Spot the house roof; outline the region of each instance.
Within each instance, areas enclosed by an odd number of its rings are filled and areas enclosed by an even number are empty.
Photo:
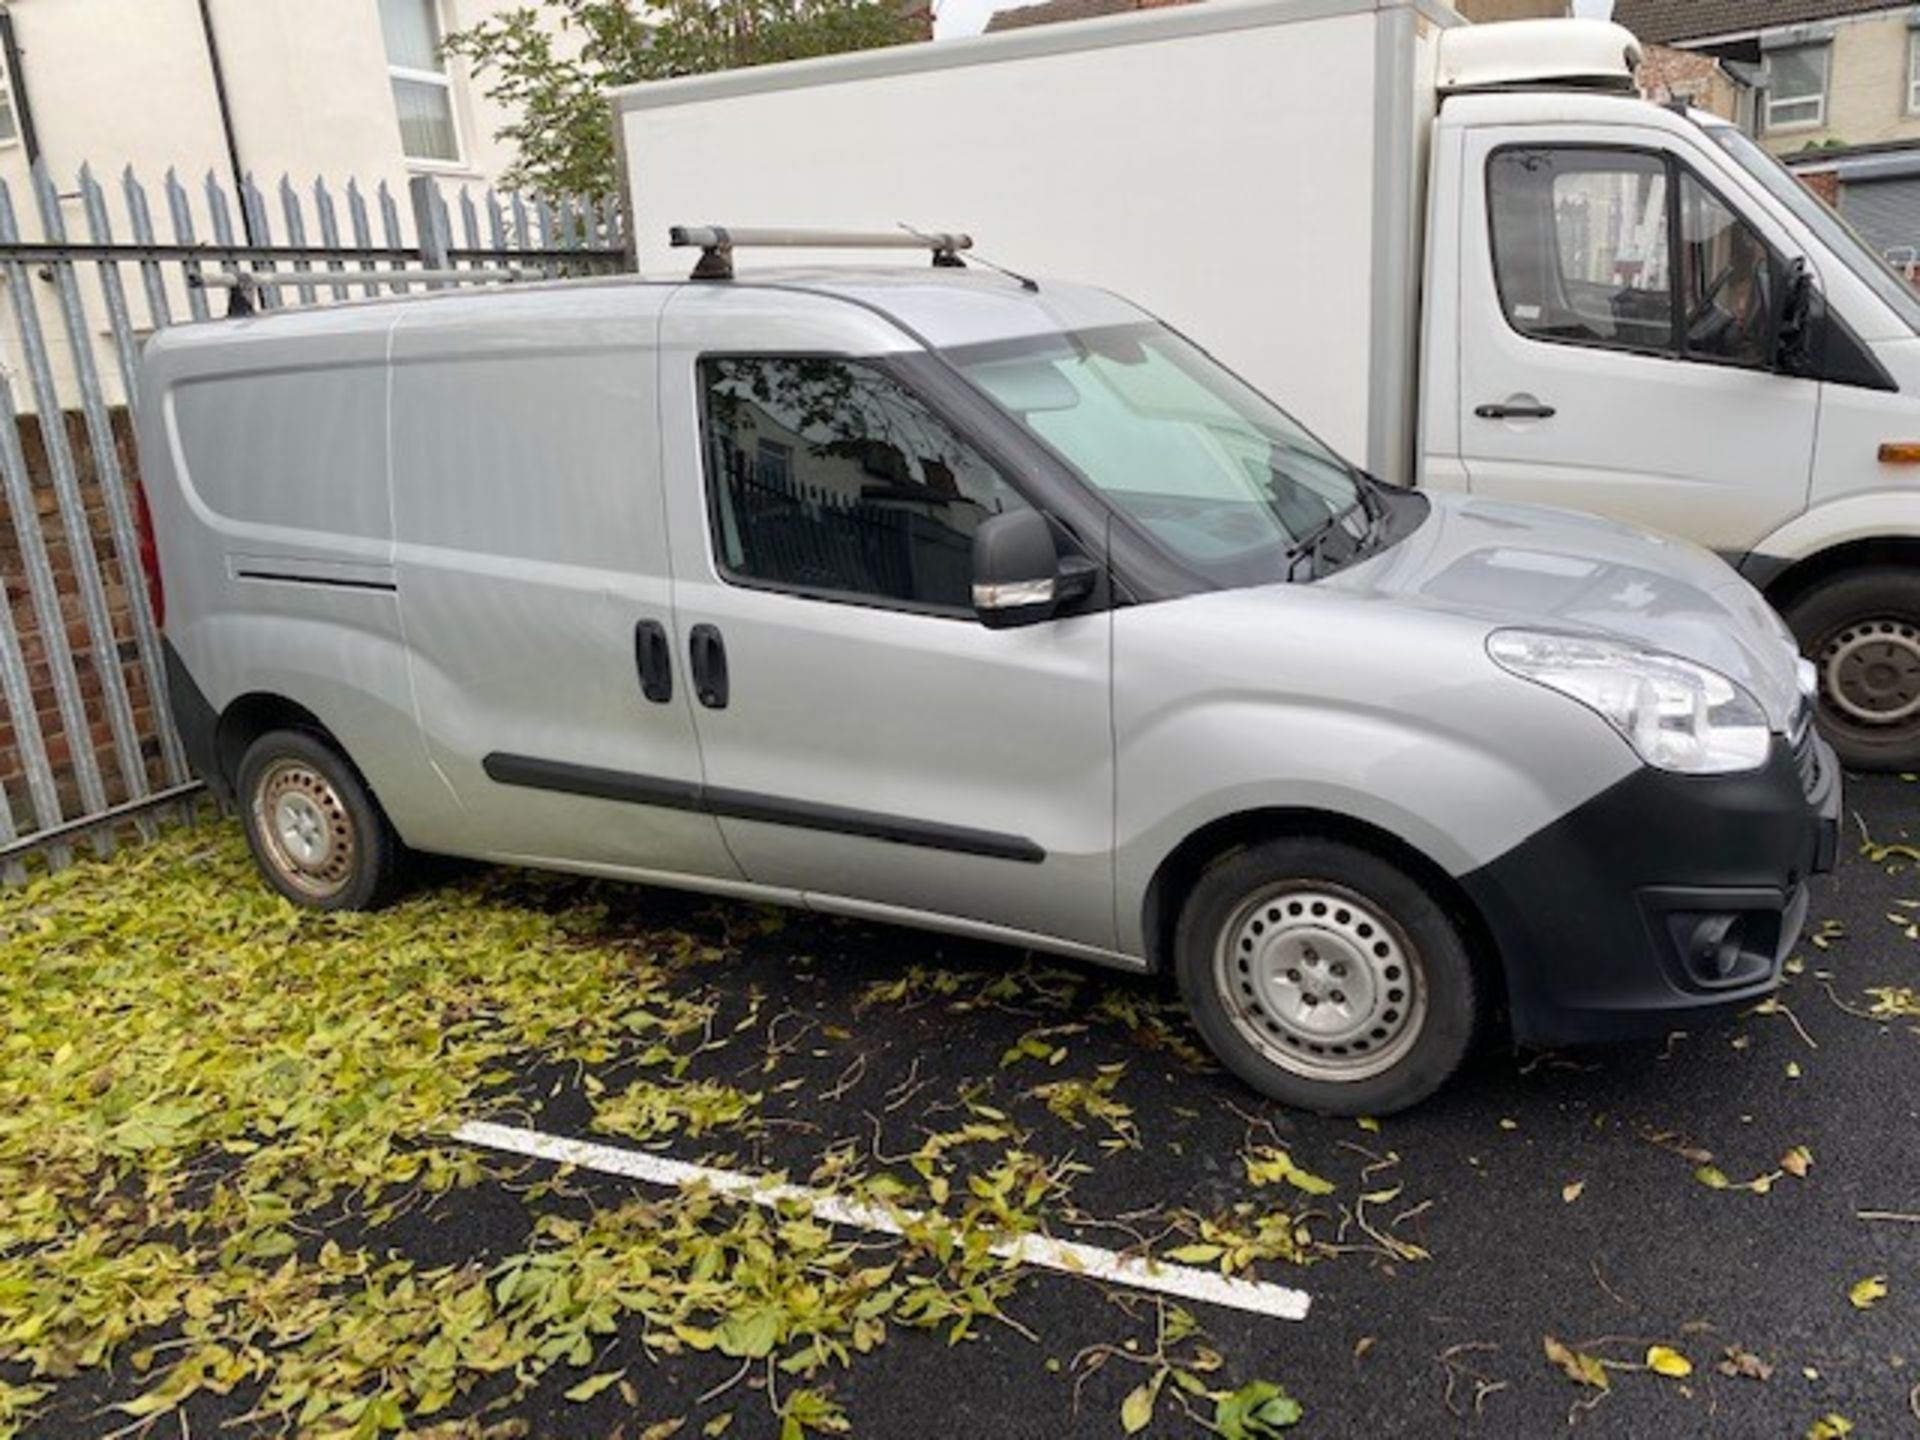
[[[1726,35],[1735,35],[1873,11],[1905,8],[1888,0],[1615,0],[1612,18],[1645,42],[1666,44]]]

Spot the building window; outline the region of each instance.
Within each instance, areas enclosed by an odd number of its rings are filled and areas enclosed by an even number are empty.
[[[442,35],[436,0],[380,0],[382,27],[404,156],[411,160],[456,163],[461,159],[459,138],[454,119],[451,87],[441,50]]]
[[[1907,108],[1909,113],[1920,114],[1920,30],[1909,30],[1909,56]]]
[[[1817,127],[1825,123],[1829,59],[1829,47],[1823,44],[1771,50],[1766,57],[1767,89],[1765,123],[1768,130]]]

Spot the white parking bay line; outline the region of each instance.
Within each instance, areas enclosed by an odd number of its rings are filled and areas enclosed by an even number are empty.
[[[893,1212],[806,1187],[772,1183],[761,1177],[683,1162],[649,1153],[487,1122],[466,1122],[452,1132],[455,1139],[471,1145],[662,1186],[677,1187],[695,1183],[769,1207],[797,1201],[821,1222],[899,1236],[922,1216],[912,1211]],[[993,1253],[1016,1263],[1280,1319],[1304,1320],[1309,1312],[1310,1296],[1299,1289],[1225,1276],[1212,1271],[1121,1254],[1089,1245],[1030,1234],[994,1244]]]

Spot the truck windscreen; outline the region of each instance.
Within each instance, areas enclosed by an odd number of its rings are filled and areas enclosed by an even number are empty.
[[[1703,125],[1706,134],[1766,189],[1773,198],[1810,229],[1831,252],[1897,314],[1909,329],[1920,335],[1920,296],[1863,238],[1832,209],[1821,201],[1779,160],[1743,132],[1730,125]]]
[[[1176,333],[1158,324],[1141,323],[1030,337],[947,351],[945,356],[977,387],[1183,563],[1218,585],[1250,585],[1300,577],[1304,547],[1315,551],[1308,573],[1361,552],[1372,530],[1362,480],[1350,466],[1290,417]]]

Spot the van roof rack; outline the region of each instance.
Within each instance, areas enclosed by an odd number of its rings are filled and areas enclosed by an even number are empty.
[[[703,251],[689,278],[696,280],[729,280],[734,278],[733,251],[738,248],[875,249],[919,249],[932,251],[932,265],[943,268],[965,268],[958,252],[972,247],[971,236],[957,233],[926,233],[908,230],[879,232],[709,226],[672,226],[669,233],[670,244],[676,248],[697,247]]]

